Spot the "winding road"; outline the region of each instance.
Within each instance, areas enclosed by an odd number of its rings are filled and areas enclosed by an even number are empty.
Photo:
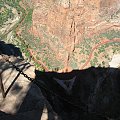
[[[102,42],[98,44],[94,47],[93,48],[91,51],[91,52],[88,57],[88,58],[85,63],[86,64],[82,65],[83,66],[78,69],[84,69],[89,63],[95,50],[102,45],[113,42],[120,42],[120,38],[115,38],[111,40],[107,39],[103,40]],[[25,41],[21,39],[19,32],[19,29],[23,23],[25,19],[28,14],[27,9],[26,11],[25,5],[24,7],[21,3],[20,7],[23,9],[24,13],[22,12],[23,15],[21,16],[19,24],[18,23],[15,29],[16,35],[18,38],[18,39],[22,40],[23,43],[25,43]],[[36,54],[37,54],[29,45],[27,50],[29,51],[31,58],[32,56],[33,61],[34,61],[42,66],[42,67],[45,71],[49,71],[49,70],[45,63],[40,60],[37,60],[36,58]],[[119,25],[112,25],[115,27],[119,27]],[[22,0],[23,5],[24,4],[24,0]]]
[[[103,40],[104,41],[98,44],[92,49],[88,59],[86,62],[80,69],[84,69],[85,67],[86,66],[87,66],[90,61],[95,50],[102,45],[113,42],[120,42],[120,38],[115,38],[111,40],[107,39]]]

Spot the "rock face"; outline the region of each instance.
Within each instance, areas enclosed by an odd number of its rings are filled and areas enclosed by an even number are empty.
[[[36,77],[40,75],[35,73],[35,66],[24,60],[20,50],[19,48],[11,44],[6,44],[5,42],[1,41],[0,42],[0,120],[25,120],[27,119],[32,120],[36,119],[37,120],[44,120],[48,119],[53,120],[55,116],[57,119],[58,117],[58,116],[53,110],[51,106],[47,100],[43,95],[39,87],[30,81],[13,67],[13,64],[23,71],[24,73],[35,81],[37,80]],[[6,58],[13,63],[12,64],[6,61],[5,58]],[[2,88],[1,90],[1,86],[2,84]],[[1,93],[3,92],[4,94]]]
[[[47,101],[43,96],[40,89],[36,85],[32,83],[26,78],[13,68],[13,66],[7,62],[5,62],[1,56],[0,54],[0,81],[1,79],[4,87],[5,97],[4,99],[3,97],[0,89],[0,120],[25,120],[27,119],[32,120],[36,119],[37,120],[39,119],[44,120],[48,119],[48,116],[51,120],[53,119],[55,114],[50,105]],[[19,59],[15,57],[11,56],[9,60],[11,61],[20,69],[26,74],[30,77],[35,79],[35,67],[24,61],[23,59]],[[48,115],[48,111],[50,111],[49,113],[49,117]],[[1,82],[0,84],[1,86]]]
[[[1,95],[0,99],[1,97],[0,102],[0,107],[1,105],[0,109],[6,112],[11,113],[9,112],[13,113],[17,113],[16,112],[19,107],[20,103],[25,96],[26,92],[29,90],[30,82],[31,81],[28,81],[25,77],[20,75],[20,73],[15,70],[9,63],[5,62],[0,61],[2,62],[0,62],[0,67],[2,82],[4,86],[4,89],[6,93],[7,98],[3,101],[1,100],[3,99]],[[29,76],[33,78],[35,78],[34,70],[35,68],[28,63],[25,63],[24,61],[17,59],[16,59],[13,57],[11,57],[11,61],[22,70]],[[16,110],[15,106],[18,105],[18,107]],[[27,69],[28,68],[30,69]]]
[[[120,67],[120,55],[118,54],[119,55],[114,55],[110,63],[109,62],[110,66],[111,67],[116,68]]]
[[[32,15],[33,25],[31,31],[35,36],[39,37],[41,41],[40,43],[41,45],[45,45],[47,46],[43,49],[39,49],[41,56],[45,62],[46,57],[51,61],[53,62],[48,64],[53,68],[57,67],[57,66],[61,68],[67,67],[76,68],[81,68],[83,64],[80,60],[83,60],[84,56],[87,60],[88,59],[88,55],[89,53],[85,55],[84,50],[85,49],[80,46],[85,46],[86,42],[83,45],[84,40],[88,38],[91,39],[96,35],[100,35],[98,34],[108,31],[106,30],[115,29],[114,25],[119,24],[120,22],[120,21],[115,22],[115,21],[117,19],[112,17],[116,15],[117,15],[120,8],[120,0],[105,0],[107,1],[101,0],[48,0],[43,0],[45,1],[39,0],[33,0],[33,5],[34,3],[35,8],[33,11],[33,17]],[[96,37],[95,40],[90,40],[90,43],[86,43],[88,44],[90,45],[90,49],[87,51],[91,51],[91,48],[95,45],[92,41],[96,42]],[[45,52],[43,51],[48,51],[49,48],[49,58],[48,55],[41,55]],[[83,51],[83,55],[79,53],[82,49]],[[112,24],[111,21],[112,20],[114,21]],[[54,56],[54,60],[52,59]],[[54,62],[57,61],[59,62]]]

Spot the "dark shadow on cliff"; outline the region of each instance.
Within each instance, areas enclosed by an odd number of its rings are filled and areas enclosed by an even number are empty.
[[[12,118],[9,120],[15,120],[14,117],[17,120],[16,116],[17,116],[23,120],[27,118],[27,117],[32,119],[32,118],[36,120],[40,120],[41,116],[43,112],[44,106],[46,103],[44,100],[46,99],[39,99],[40,95],[44,94],[44,96],[52,107],[51,109],[56,113],[55,115],[52,111],[52,118],[51,115],[51,111],[48,110],[48,116],[48,120],[110,120],[107,118],[111,118],[114,120],[119,120],[120,110],[120,71],[119,69],[111,68],[100,68],[90,67],[90,68],[83,70],[72,70],[74,71],[68,73],[46,72],[42,72],[37,70],[35,71],[36,77],[34,83],[36,84],[31,84],[21,105],[19,109],[16,114],[17,115],[5,115],[10,117],[5,118]],[[5,113],[1,112],[0,115],[4,116]],[[35,97],[35,101],[31,100],[32,97]],[[34,96],[36,94],[39,96]],[[47,106],[47,104],[46,107],[48,109]],[[16,108],[18,107],[17,105]],[[56,116],[57,113],[57,118]],[[3,119],[6,120],[8,119]]]
[[[120,70],[116,68],[103,68],[99,67],[95,68],[96,67],[90,67],[90,68],[83,70],[73,70],[72,72],[66,73],[46,72],[44,72],[36,71],[36,80],[38,84],[40,80],[40,87],[44,96],[45,96],[51,105],[54,111],[64,120],[103,120],[109,118],[118,119],[120,114]],[[41,85],[41,81],[43,82]],[[73,83],[73,84],[70,83],[74,82]]]
[[[18,57],[23,58],[22,54],[19,48],[12,44],[8,44],[3,41],[0,40],[0,54],[4,54],[9,56],[12,55],[16,57]]]

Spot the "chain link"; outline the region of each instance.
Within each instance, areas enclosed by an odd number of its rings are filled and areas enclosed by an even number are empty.
[[[9,60],[9,56],[5,55],[2,54],[3,60],[4,60],[9,63],[19,72],[21,73],[19,74],[21,74],[26,78],[32,82],[34,82],[34,78],[29,77],[27,74],[26,74],[19,68],[14,64],[12,64],[14,63]]]

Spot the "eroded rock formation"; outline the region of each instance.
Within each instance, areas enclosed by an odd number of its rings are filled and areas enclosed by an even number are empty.
[[[33,22],[33,27],[32,25],[31,31],[35,36],[39,37],[41,41],[40,44],[41,45],[45,44],[47,46],[43,49],[40,49],[41,53],[41,57],[43,56],[43,62],[46,58],[47,56],[49,60],[51,60],[53,56],[55,60],[53,60],[52,64],[50,63],[51,68],[59,67],[62,68],[66,67],[77,68],[81,68],[81,67],[83,63],[80,63],[80,60],[82,60],[82,55],[77,51],[81,51],[82,42],[87,38],[93,39],[92,38],[96,35],[98,35],[107,31],[108,30],[114,29],[116,27],[118,28],[120,21],[112,16],[117,15],[120,8],[120,0],[105,0],[107,1],[101,0],[51,0],[47,0],[41,1],[43,0],[39,0],[33,1],[35,0],[32,1],[35,7],[32,18]],[[44,51],[48,51],[49,48],[49,55],[46,55],[46,57],[42,55],[42,51],[44,54]],[[91,39],[90,43],[93,48],[94,44]],[[84,55],[83,55],[86,59],[89,57]],[[84,42],[83,47],[85,44]],[[115,19],[110,19],[113,18]],[[57,61],[59,62],[54,62]],[[72,65],[75,64],[77,65]]]

